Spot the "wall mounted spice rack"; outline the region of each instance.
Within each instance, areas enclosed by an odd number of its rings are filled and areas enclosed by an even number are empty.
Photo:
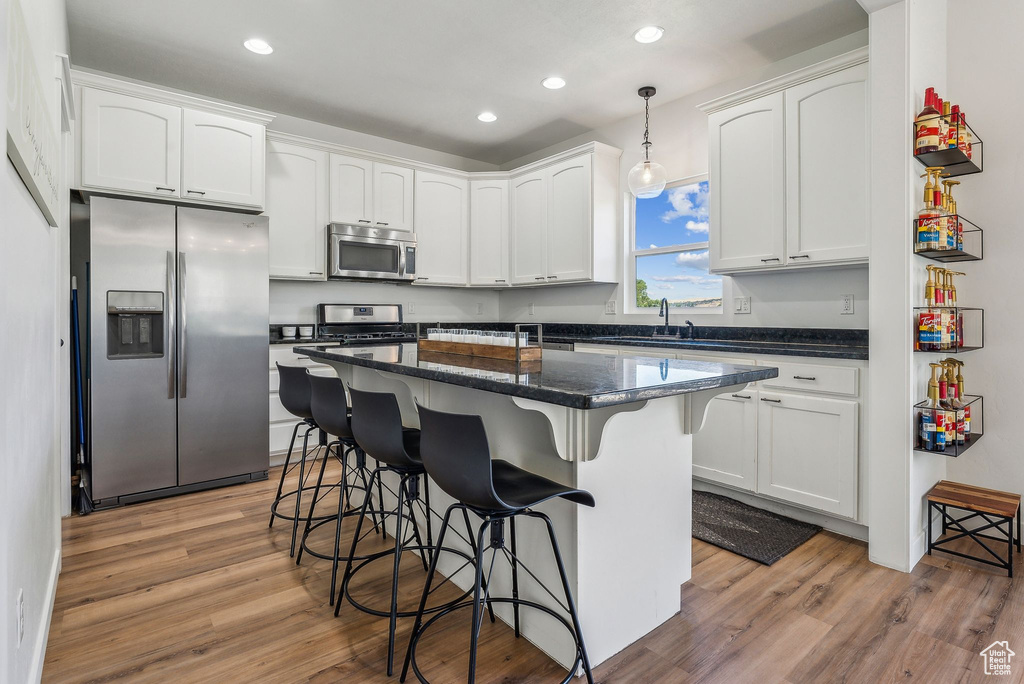
[[[914,451],[939,454],[955,458],[961,455],[980,441],[984,433],[984,420],[983,397],[979,395],[966,394],[963,399],[963,404],[969,409],[970,417],[969,435],[965,433],[965,440],[959,444],[956,439],[949,440],[940,451],[934,439],[930,440],[923,434],[921,416],[924,411],[945,413],[952,423],[956,423],[955,412],[951,409],[933,409],[928,399],[914,405],[913,409],[914,423],[917,427]]]
[[[914,352],[952,354],[960,354],[984,348],[984,309],[973,307],[921,306],[914,307],[915,343]],[[950,333],[943,333],[943,319],[954,322]]]
[[[927,247],[922,243],[917,242],[920,225],[929,219],[915,219],[912,224],[912,237],[915,254],[942,263],[949,263],[979,261],[983,259],[984,253],[984,234],[981,228],[961,215],[954,214],[945,218],[963,225],[962,242],[960,249],[936,249]]]
[[[913,155],[924,167],[944,167],[944,177],[953,177],[979,173],[983,171],[983,142],[975,133],[969,124],[964,123],[957,129],[961,131],[964,126],[970,131],[970,157],[960,146],[962,133],[958,135],[956,147],[941,147],[936,150]],[[944,115],[939,115],[922,120],[922,122],[941,119],[949,122],[951,117]],[[912,139],[912,150],[914,143]]]

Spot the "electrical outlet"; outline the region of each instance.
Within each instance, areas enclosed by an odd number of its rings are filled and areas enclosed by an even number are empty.
[[[748,295],[743,297],[734,297],[734,311],[738,314],[751,314],[751,299]]]
[[[845,294],[841,296],[841,304],[840,315],[850,315],[854,314],[854,294]]]
[[[24,594],[23,589],[19,589],[16,607],[17,633],[17,645],[19,648],[23,641],[25,629],[25,617]]]
[[[479,301],[476,305],[476,314],[478,315],[482,315],[483,313],[483,304]]]
[[[415,314],[416,312],[416,308],[414,303],[413,302],[409,302],[406,307],[406,313],[411,314]]]
[[[531,316],[535,314],[535,306],[532,302],[528,304],[528,315],[532,315]]]
[[[606,303],[605,314],[616,314],[616,300],[608,300]]]

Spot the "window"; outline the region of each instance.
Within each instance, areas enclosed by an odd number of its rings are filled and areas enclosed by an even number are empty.
[[[634,200],[629,266],[635,286],[634,310],[639,312],[659,307],[662,298],[667,299],[670,307],[691,309],[695,312],[721,313],[722,309],[722,277],[709,274],[708,211],[709,190],[707,176],[703,175],[670,183],[658,197]]]

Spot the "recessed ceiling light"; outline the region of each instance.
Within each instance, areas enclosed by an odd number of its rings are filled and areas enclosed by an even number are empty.
[[[476,117],[482,122],[490,123],[496,121],[497,117],[494,113],[490,112],[483,112]]]
[[[664,33],[664,29],[658,26],[647,26],[642,28],[641,28],[634,33],[634,39],[638,42],[646,44],[655,42],[661,38]]]
[[[545,78],[542,82],[542,84],[545,88],[552,89],[559,89],[565,86],[566,84],[565,80],[560,77],[554,76]]]
[[[243,43],[244,47],[252,52],[262,55],[268,55],[273,52],[273,48],[264,40],[257,38],[252,38],[247,40]]]

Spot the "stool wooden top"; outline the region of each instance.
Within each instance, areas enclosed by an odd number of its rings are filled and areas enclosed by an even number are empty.
[[[936,484],[927,495],[927,499],[932,502],[949,505],[973,512],[985,513],[1005,517],[1013,517],[1017,512],[1021,502],[1021,495],[944,480]]]

